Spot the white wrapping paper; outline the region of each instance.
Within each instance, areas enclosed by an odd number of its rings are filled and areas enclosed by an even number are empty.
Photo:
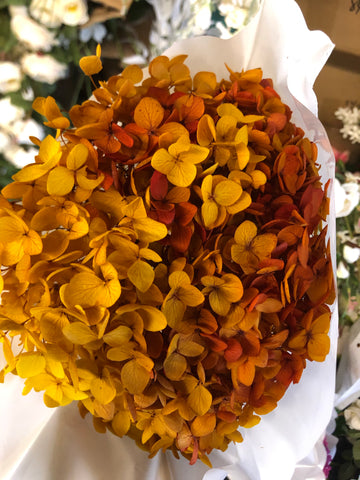
[[[291,386],[275,410],[264,417],[256,427],[242,431],[244,442],[238,445],[231,444],[226,452],[213,452],[210,456],[214,469],[210,469],[198,461],[193,467],[183,458],[176,460],[171,453],[160,453],[153,459],[149,460],[146,453],[140,450],[131,439],[117,437],[109,433],[101,435],[93,429],[90,414],[84,421],[79,415],[75,404],[51,410],[43,405],[41,394],[31,393],[25,397],[21,396],[23,380],[9,375],[4,385],[0,385],[0,479],[5,480],[98,480],[109,479],[132,480],[223,480],[227,475],[232,480],[321,480],[325,478],[322,472],[326,457],[322,439],[333,408],[335,376],[337,325],[336,312],[334,308],[331,330],[331,350],[324,363],[309,363],[299,384]],[[164,53],[170,57],[184,52],[190,56],[186,62],[193,76],[199,70],[213,70],[219,78],[228,76],[224,62],[236,71],[258,67],[263,68],[264,76],[273,78],[275,88],[293,111],[293,121],[304,130],[310,139],[317,142],[324,181],[334,176],[334,161],[326,133],[317,118],[317,101],[311,86],[334,46],[323,32],[308,30],[300,10],[294,0],[264,0],[262,8],[250,24],[235,37],[229,40],[206,37],[181,41]],[[333,213],[330,228],[333,259],[335,259],[335,216]]]

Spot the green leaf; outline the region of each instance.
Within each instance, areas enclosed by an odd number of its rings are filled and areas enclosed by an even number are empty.
[[[6,161],[4,157],[0,153],[0,186],[1,188],[5,186],[13,180],[11,178],[19,169],[7,161]]]
[[[353,464],[349,463],[344,463],[346,464],[342,464],[339,468],[338,475],[338,480],[349,480],[353,478],[356,471],[356,467]]]
[[[354,444],[352,450],[354,460],[359,461],[360,459],[360,440],[357,440]]]
[[[6,95],[10,98],[12,104],[19,107],[23,108],[26,111],[31,112],[32,108],[32,102],[24,99],[22,93],[19,91],[15,92],[12,92]]]

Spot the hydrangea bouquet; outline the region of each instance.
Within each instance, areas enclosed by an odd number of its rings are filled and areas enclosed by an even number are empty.
[[[13,182],[2,190],[0,217],[2,278],[1,333],[6,364],[1,375],[11,372],[26,380],[23,393],[42,390],[47,407],[59,407],[78,400],[81,415],[91,414],[97,431],[130,436],[153,457],[161,450],[184,455],[193,465],[198,458],[211,467],[211,450],[225,451],[230,443],[243,441],[238,427],[255,428],[261,416],[274,410],[290,385],[299,382],[308,361],[323,362],[330,351],[330,306],[335,300],[333,273],[326,220],[329,209],[329,182],[320,178],[316,144],[306,136],[301,126],[292,121],[292,111],[260,68],[239,69],[234,58],[226,59],[227,76],[218,77],[213,69],[190,69],[197,57],[184,55],[165,54],[152,60],[145,75],[139,67],[129,66],[120,74],[96,83],[92,77],[102,71],[100,46],[94,55],[82,58],[79,66],[94,84],[93,97],[63,114],[52,97],[38,97],[33,105],[57,135],[31,140],[40,147],[34,162],[14,175]],[[198,38],[198,48],[209,48],[216,39]],[[287,96],[299,112],[305,113],[291,96]],[[189,50],[189,42],[176,47]],[[258,18],[257,29],[265,30]]]

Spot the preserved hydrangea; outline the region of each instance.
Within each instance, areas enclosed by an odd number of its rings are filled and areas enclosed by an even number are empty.
[[[172,59],[159,56],[149,64],[149,77],[143,80],[141,68],[131,66],[94,89],[94,98],[70,109],[71,126],[52,97],[35,99],[34,108],[46,117],[46,125],[58,131],[58,141],[49,135],[42,141],[32,140],[41,147],[34,163],[19,171],[0,197],[0,252],[2,265],[0,323],[6,365],[1,375],[12,372],[25,379],[24,393],[43,390],[45,404],[51,408],[78,400],[81,414],[91,413],[98,432],[108,429],[118,436],[128,435],[153,456],[161,449],[183,454],[193,464],[198,458],[209,464],[207,454],[213,449],[225,450],[230,441],[243,441],[238,426],[251,427],[260,421],[260,416],[273,410],[291,383],[299,382],[307,361],[323,361],[329,351],[330,308],[335,296],[330,254],[322,224],[328,212],[327,185],[321,186],[316,158],[317,149],[291,121],[291,112],[274,90],[271,79],[263,79],[261,68],[239,73],[229,70],[229,80],[218,80],[212,72],[199,72],[192,78],[183,54]],[[95,55],[81,60],[81,68],[89,76],[101,70],[100,47]]]

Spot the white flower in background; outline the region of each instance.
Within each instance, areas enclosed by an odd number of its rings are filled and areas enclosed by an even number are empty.
[[[342,107],[338,108],[335,112],[335,116],[342,121],[344,125],[340,132],[344,138],[348,138],[353,143],[360,143],[360,108],[357,106],[349,107]]]
[[[217,22],[216,25],[217,30],[220,32],[220,38],[225,39],[230,39],[232,36],[231,32],[224,26],[222,22]]]
[[[211,24],[211,0],[147,0],[153,7],[156,18],[149,36],[150,42],[153,47],[153,55],[159,54],[168,47],[176,40],[180,38],[186,38],[191,36],[204,34]]]
[[[350,275],[350,274],[344,263],[345,262],[340,261],[337,267],[337,269],[336,274],[338,278],[343,279],[347,279]]]
[[[101,43],[107,33],[107,31],[105,27],[102,23],[97,23],[87,27],[81,28],[79,32],[79,37],[81,42],[86,43],[91,39],[94,39],[97,43]]]
[[[194,23],[195,31],[205,32],[210,27],[211,23],[211,18],[212,14],[210,2],[194,2]]]
[[[87,4],[84,0],[32,0],[29,9],[31,16],[44,25],[50,28],[58,27],[62,24],[73,26],[82,25],[88,21]]]
[[[352,107],[342,107],[338,108],[335,112],[335,116],[339,119],[345,124],[359,124],[360,122],[360,108],[356,106]]]
[[[58,44],[58,42],[55,38],[55,34],[32,19],[28,16],[26,11],[13,9],[11,12],[15,12],[12,16],[10,24],[13,32],[17,39],[29,49],[35,51],[39,50],[46,51],[50,51],[52,47]]]
[[[345,245],[343,249],[343,256],[346,262],[351,264],[356,262],[360,257],[360,248],[358,247],[354,247],[347,245]]]
[[[18,91],[21,85],[22,75],[21,70],[18,64],[11,62],[5,61],[0,63],[0,93],[5,94],[11,92]]]
[[[10,146],[12,141],[11,138],[11,137],[6,131],[0,130],[0,153],[2,153],[6,151]]]
[[[345,420],[349,428],[356,430],[360,430],[360,399],[358,399],[358,400],[349,406],[344,412],[344,414]]]
[[[341,184],[336,178],[334,182],[335,192],[335,209],[337,218],[342,217],[348,216],[355,207],[359,204],[360,200],[360,196],[359,185],[354,182],[349,182]]]
[[[343,128],[340,129],[340,132],[345,139],[347,138],[349,139],[351,143],[360,143],[360,125],[350,124],[345,124]]]
[[[11,163],[20,169],[29,164],[34,163],[35,156],[38,155],[38,149],[34,147],[31,147],[27,150],[18,145],[12,145],[10,148],[3,152],[6,159]]]
[[[50,84],[54,83],[60,79],[66,77],[67,71],[67,65],[63,63],[58,62],[55,58],[50,55],[42,55],[34,53],[32,54],[29,53],[24,55],[21,59],[21,65],[24,72],[26,74],[30,77],[39,82],[45,82]]]
[[[29,9],[30,15],[36,20],[47,27],[52,28],[59,27],[61,24],[61,16],[59,19],[55,6],[57,0],[32,0]]]
[[[360,172],[355,172],[355,173],[347,171],[345,173],[346,182],[350,182],[357,183],[360,185]]]
[[[219,11],[224,18],[225,23],[227,27],[233,29],[238,30],[242,28],[247,22],[250,13],[254,12],[258,9],[260,2],[259,0],[222,0],[218,7]]]
[[[25,111],[21,108],[12,104],[9,97],[5,97],[0,100],[0,113],[1,111],[0,120],[0,127],[7,128],[8,125],[18,120],[21,120],[25,115]]]
[[[338,230],[336,233],[337,236],[342,244],[346,243],[348,241],[352,241],[352,240],[351,236],[347,230]]]
[[[89,19],[87,9],[87,5],[86,1],[82,0],[59,0],[55,2],[56,6],[56,10],[58,14],[62,18],[62,22],[66,25],[73,26],[82,25],[86,23]]]
[[[44,128],[37,122],[31,118],[26,118],[28,119],[16,121],[11,127],[11,132],[14,136],[17,144],[32,145],[32,143],[29,139],[30,135],[39,138],[41,141],[45,135]]]
[[[32,102],[34,100],[35,96],[33,89],[30,87],[29,87],[22,91],[22,98],[27,101],[31,101]]]
[[[235,0],[225,0],[220,3],[218,8],[225,21],[227,27],[237,29],[244,24],[247,14],[248,10],[246,8],[242,8],[244,3],[240,0],[239,1]]]

